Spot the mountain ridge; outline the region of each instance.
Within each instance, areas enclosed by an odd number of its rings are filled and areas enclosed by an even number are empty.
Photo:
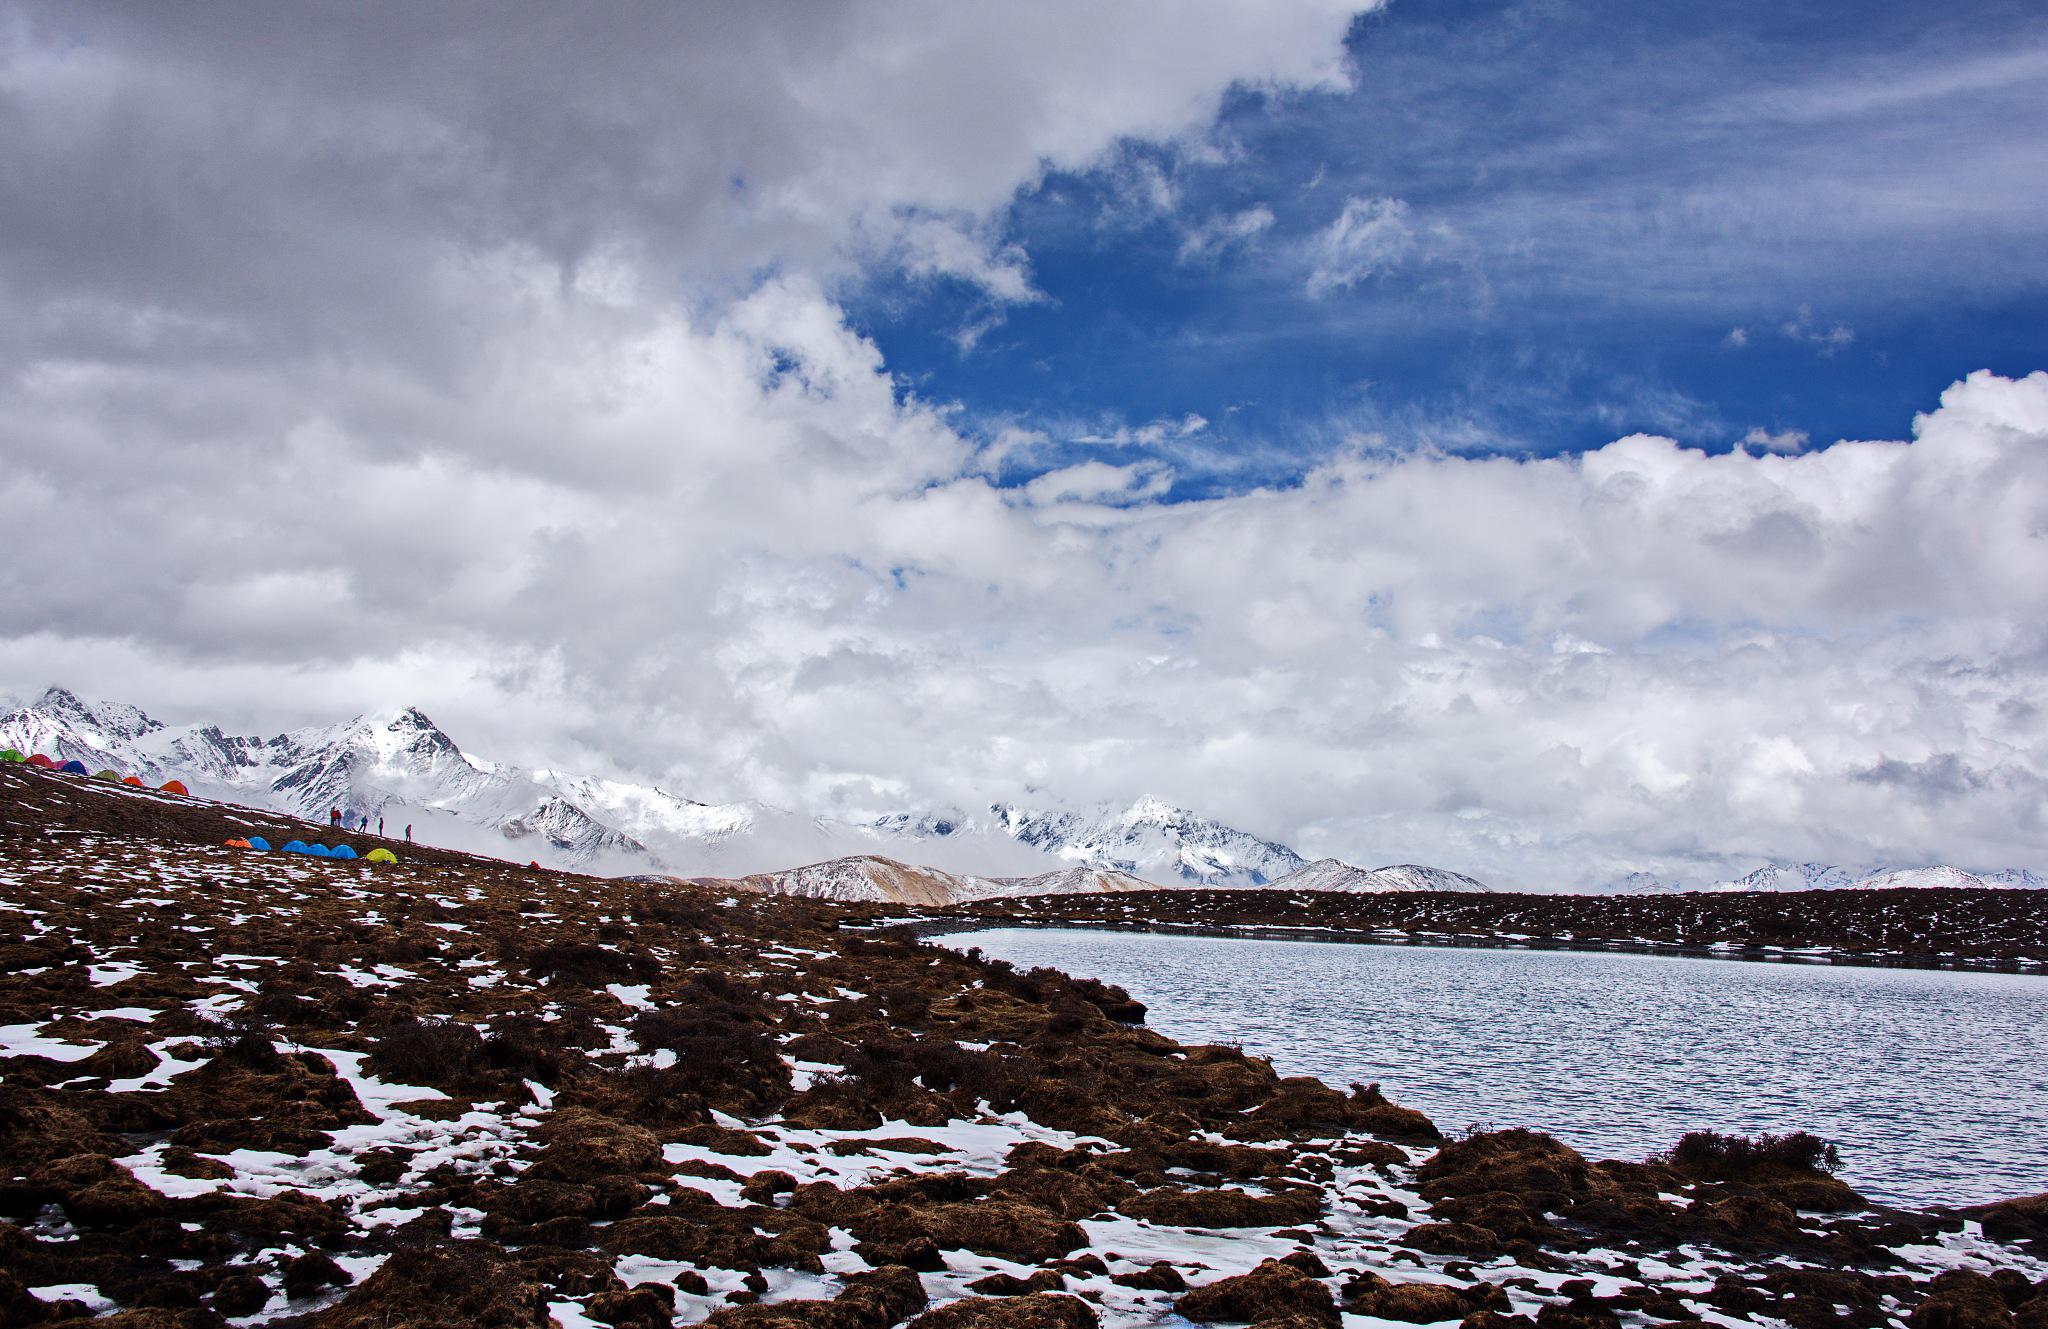
[[[367,818],[397,838],[411,825],[422,841],[483,854],[510,854],[581,871],[732,879],[772,877],[842,860],[916,857],[926,870],[984,882],[1048,881],[1047,890],[1062,890],[1059,873],[1122,874],[1144,886],[1359,891],[1494,889],[1466,874],[1410,863],[1364,869],[1335,857],[1310,861],[1293,849],[1150,795],[1083,808],[992,802],[979,812],[940,808],[850,821],[810,815],[757,802],[704,803],[645,784],[540,767],[529,770],[468,754],[418,706],[262,736],[231,734],[215,723],[170,727],[127,703],[90,701],[56,685],[0,714],[0,744],[134,773],[153,785],[176,777],[199,795],[322,820],[336,807],[355,825]],[[2048,881],[2023,866],[1971,872],[1948,865],[1879,865],[1863,870],[1782,859],[1707,886],[1691,886],[1632,871],[1596,893],[1835,889],[1878,883],[1915,886],[1968,885],[2043,888]]]

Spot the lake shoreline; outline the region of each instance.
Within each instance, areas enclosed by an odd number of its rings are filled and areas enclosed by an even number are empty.
[[[1754,946],[1672,944],[1646,939],[1592,939],[1496,935],[1481,933],[1424,935],[1411,933],[1273,924],[1192,924],[1163,921],[1084,920],[1007,916],[983,918],[903,919],[889,921],[923,939],[1007,928],[1132,932],[1169,936],[1459,949],[1651,955],[1673,958],[1810,966],[1839,966],[2048,976],[2048,959],[1938,955],[1891,955]]]

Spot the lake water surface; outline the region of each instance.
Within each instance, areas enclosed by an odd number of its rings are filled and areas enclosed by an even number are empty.
[[[2048,979],[2000,974],[1756,963],[1629,955],[1228,939],[1100,930],[1023,928],[960,933],[941,940],[1028,967],[1048,966],[1117,983],[1150,1006],[1149,1025],[1185,1043],[1236,1043],[1286,1074],[1311,1074],[1334,1085],[1378,1081],[1394,1101],[1426,1111],[1448,1134],[1475,1125],[1545,1129],[1594,1158],[1640,1159],[1696,1128],[1752,1135],[1808,1129],[1840,1146],[1843,1178],[1874,1198],[1908,1204],[1980,1202],[2048,1191]]]

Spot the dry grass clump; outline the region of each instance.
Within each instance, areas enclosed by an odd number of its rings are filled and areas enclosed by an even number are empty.
[[[1841,1165],[1837,1146],[1808,1132],[1761,1136],[1754,1139],[1707,1130],[1687,1133],[1670,1149],[1650,1158],[1652,1163],[1665,1165],[1698,1177],[1716,1180],[1744,1180],[1760,1174],[1784,1173],[1830,1175]]]

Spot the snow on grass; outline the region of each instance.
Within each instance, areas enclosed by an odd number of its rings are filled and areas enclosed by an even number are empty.
[[[39,1031],[46,1021],[0,1026],[0,1057],[35,1056],[58,1062],[73,1062],[85,1059],[106,1045],[102,1043],[77,1044],[42,1035]]]
[[[606,984],[605,989],[623,1005],[635,1010],[650,1011],[656,1009],[655,1004],[649,1000],[650,985],[644,984],[632,985],[617,983]]]

